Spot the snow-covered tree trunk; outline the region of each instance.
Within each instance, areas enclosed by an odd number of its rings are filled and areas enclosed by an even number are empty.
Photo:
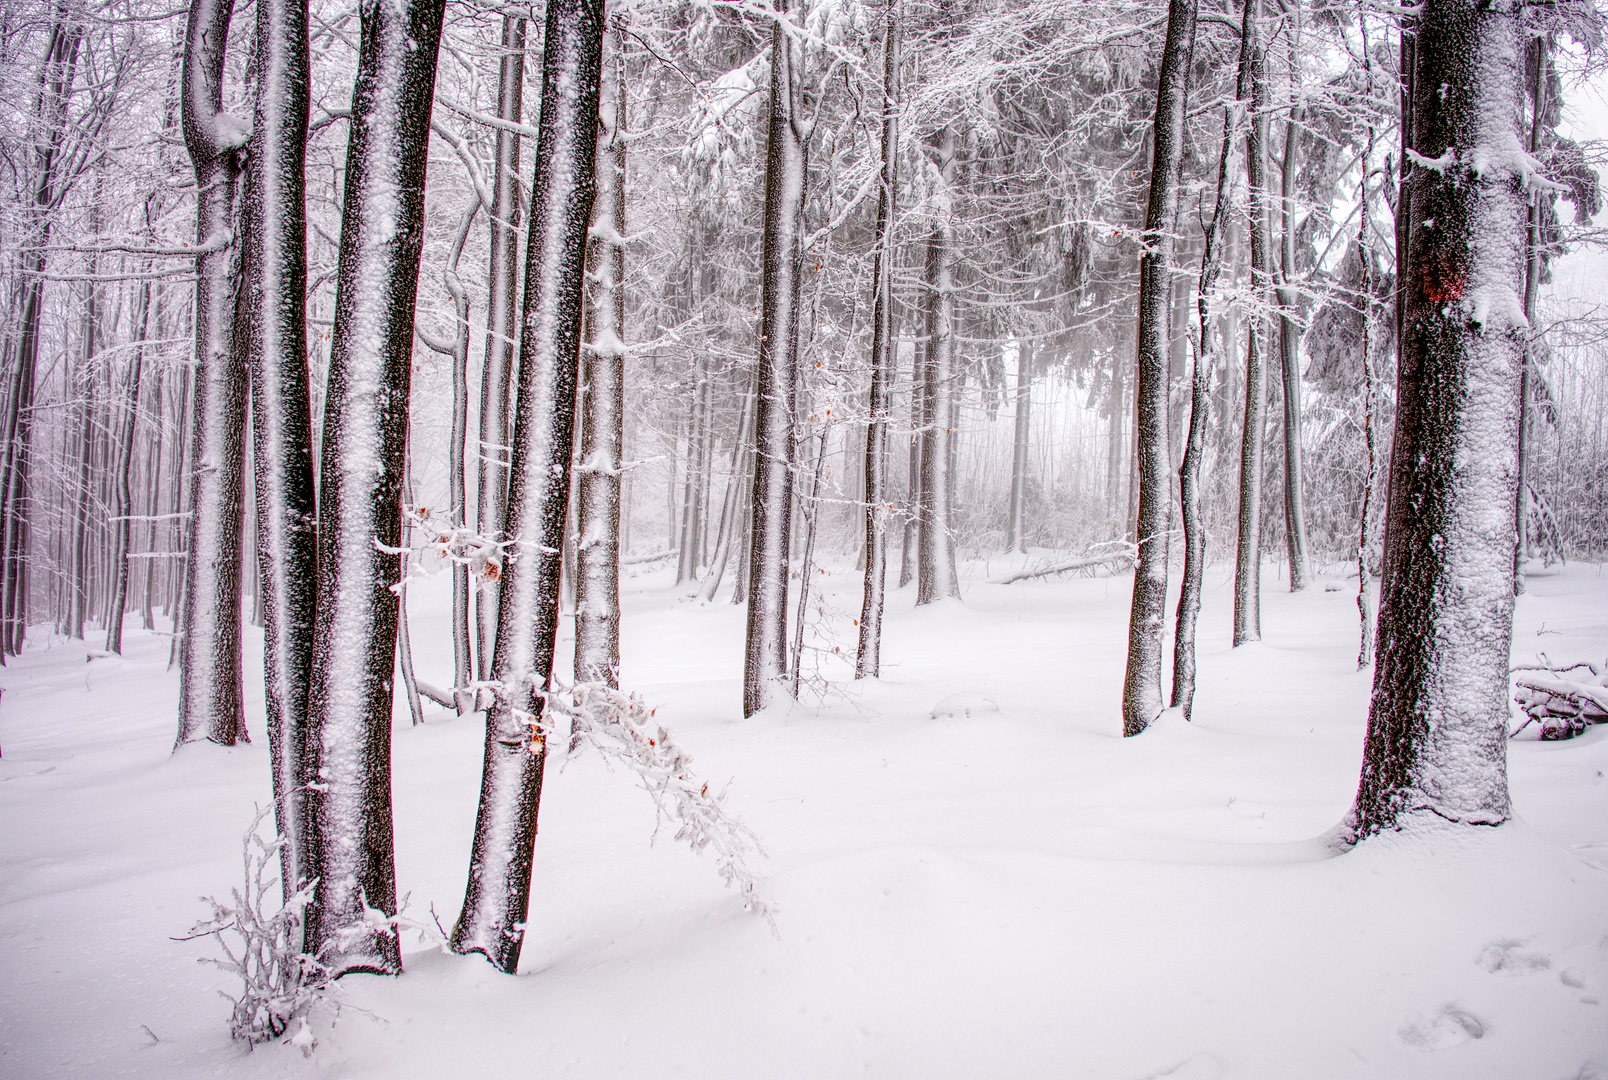
[[[495,160],[490,221],[486,346],[481,385],[477,511],[478,533],[485,537],[496,537],[502,526],[509,482],[510,429],[509,406],[511,379],[517,360],[518,247],[520,223],[520,135],[500,127],[495,133]],[[498,118],[511,123],[522,123],[524,66],[527,19],[514,8],[503,15],[498,91]],[[476,591],[476,654],[479,679],[491,679],[491,656],[497,631],[499,585],[496,580],[481,581]],[[478,706],[489,707],[489,696],[483,695]]]
[[[887,533],[892,506],[887,490],[888,438],[895,350],[892,283],[893,233],[897,210],[897,164],[900,99],[901,32],[898,0],[888,0],[885,29],[881,189],[878,202],[870,365],[871,369],[865,451],[865,573],[856,662],[855,678],[878,677],[880,666],[880,643],[886,579]]]
[[[1210,414],[1211,391],[1217,356],[1211,301],[1222,264],[1218,232],[1229,225],[1230,163],[1243,93],[1226,103],[1217,169],[1217,189],[1212,217],[1205,223],[1197,298],[1198,328],[1191,384],[1191,408],[1187,442],[1180,468],[1180,515],[1184,535],[1185,551],[1175,625],[1173,681],[1170,704],[1190,718],[1196,678],[1196,635],[1208,541],[1200,485]],[[1249,38],[1241,38],[1238,85],[1243,89],[1249,74]]]
[[[179,744],[204,739],[231,746],[243,732],[240,643],[244,433],[247,380],[231,349],[240,264],[236,225],[240,152],[250,131],[246,122],[223,111],[221,81],[232,0],[193,0],[186,32],[181,96],[183,128],[197,182],[197,245],[205,252],[197,257],[194,309],[196,374],[193,391],[187,557],[181,626]]]
[[[626,113],[623,27],[616,21],[609,34],[600,92],[595,199],[588,239],[589,338],[582,352],[586,390],[579,470],[575,681],[600,681],[612,688],[618,688],[619,648],[619,565],[620,487],[624,413],[625,217]]]
[[[1189,70],[1194,48],[1197,0],[1171,0],[1160,66],[1153,133],[1153,161],[1140,264],[1136,414],[1139,493],[1137,520],[1138,554],[1135,566],[1123,700],[1124,735],[1140,734],[1164,710],[1161,679],[1168,580],[1171,516],[1169,428],[1170,326],[1174,237],[1181,183]]]
[[[317,779],[308,797],[309,846],[308,875],[319,882],[306,922],[307,949],[336,974],[355,971],[396,974],[400,969],[399,939],[386,918],[396,913],[391,814],[390,751],[397,620],[401,513],[417,275],[424,234],[423,207],[430,117],[444,0],[366,0],[361,9],[361,34],[347,154],[335,315],[321,446],[317,600],[307,732],[308,775]]]
[[[309,106],[308,12],[306,0],[258,0],[255,44],[257,84],[252,138],[247,148],[242,197],[242,286],[236,327],[251,385],[256,543],[264,632],[266,718],[278,833],[288,841],[281,849],[282,886],[288,899],[305,881],[306,842],[302,788],[309,777],[306,766],[307,699],[317,596],[317,508],[314,484],[305,315],[306,275],[306,224],[304,168]]]
[[[1374,131],[1369,127],[1364,136],[1363,167],[1359,187],[1358,253],[1360,261],[1360,286],[1362,310],[1361,356],[1363,367],[1363,426],[1365,457],[1365,474],[1359,517],[1357,552],[1358,588],[1357,599],[1360,627],[1357,669],[1362,670],[1373,664],[1376,620],[1372,609],[1370,559],[1373,528],[1373,506],[1378,478],[1377,447],[1377,377],[1373,354],[1374,301],[1373,292],[1372,224],[1367,180],[1374,149]],[[1365,92],[1371,100],[1374,91],[1372,58],[1369,47],[1367,13],[1362,11],[1358,20],[1365,70]]]
[[[743,713],[748,717],[786,695],[786,625],[793,470],[801,228],[806,186],[806,149],[800,122],[799,47],[779,24],[773,28],[765,196],[756,439],[745,649]]]
[[[938,135],[931,167],[935,189],[933,200],[938,223],[929,242],[928,274],[931,299],[927,361],[924,372],[924,417],[921,458],[921,494],[917,560],[917,605],[960,596],[952,530],[953,473],[950,467],[953,435],[951,411],[955,399],[957,323],[953,268],[956,257],[955,179],[957,150],[953,127],[946,125]]]
[[[602,0],[549,0],[546,9],[541,107],[531,205],[510,490],[503,531],[509,545],[501,585],[498,632],[492,662],[496,690],[487,717],[483,776],[464,906],[450,939],[458,953],[479,952],[505,973],[515,971],[523,939],[545,748],[538,730],[550,681],[558,620],[562,546],[568,502],[583,301],[584,256],[594,196],[604,13]]]
[[[1362,773],[1352,823],[1359,838],[1428,815],[1465,824],[1498,824],[1510,815],[1506,768],[1508,673],[1512,625],[1519,382],[1528,332],[1524,317],[1526,183],[1535,166],[1521,138],[1523,19],[1518,7],[1465,0],[1427,0],[1420,10],[1413,77],[1409,222],[1395,433],[1391,459],[1375,676]]]
[[[1515,593],[1522,594],[1525,588],[1524,561],[1529,549],[1528,510],[1529,463],[1532,422],[1531,408],[1536,306],[1542,273],[1541,202],[1533,193],[1527,213],[1527,251],[1524,293],[1524,313],[1532,331],[1532,342],[1526,350],[1520,381],[1520,409],[1517,493],[1515,503],[1515,528],[1517,536],[1515,555]],[[1531,102],[1531,119],[1528,148],[1532,157],[1539,153],[1547,110],[1548,74],[1550,44],[1545,38],[1530,42],[1529,51],[1536,56],[1531,67],[1528,96]]]
[[[912,352],[911,387],[909,410],[909,437],[905,507],[905,521],[902,529],[900,572],[898,582],[900,589],[908,586],[915,576],[916,553],[921,507],[920,487],[921,479],[921,450],[925,411],[924,393],[925,345],[923,334],[917,336]]]
[[[1266,376],[1265,363],[1266,319],[1258,312],[1250,315],[1246,349],[1246,379],[1241,446],[1238,531],[1234,588],[1233,645],[1260,640],[1261,505],[1266,415]],[[1252,290],[1259,302],[1270,298],[1267,197],[1265,171],[1269,123],[1264,49],[1260,41],[1256,15],[1260,0],[1248,0],[1241,33],[1250,43],[1249,81],[1251,120],[1247,130],[1246,143]]]
[[[1276,291],[1283,396],[1284,492],[1286,544],[1292,593],[1304,589],[1309,571],[1306,534],[1302,445],[1302,378],[1299,360],[1300,329],[1296,321],[1296,300],[1292,285],[1295,275],[1294,236],[1295,232],[1294,213],[1295,184],[1301,141],[1301,113],[1297,108],[1287,122],[1281,169],[1279,286]]]

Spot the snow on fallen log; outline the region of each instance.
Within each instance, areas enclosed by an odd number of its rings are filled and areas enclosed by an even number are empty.
[[[1112,566],[1119,569],[1130,569],[1136,560],[1136,552],[1131,547],[1106,554],[1085,555],[1071,560],[1047,565],[1037,564],[1013,573],[990,579],[989,583],[1002,585],[1075,571],[1092,569],[1104,566]]]
[[[1515,736],[1532,723],[1540,723],[1542,740],[1554,741],[1572,738],[1582,733],[1589,724],[1608,723],[1608,668],[1601,671],[1590,663],[1579,663],[1556,669],[1543,658],[1543,667],[1521,667],[1513,669],[1513,701],[1527,717],[1511,734]]]

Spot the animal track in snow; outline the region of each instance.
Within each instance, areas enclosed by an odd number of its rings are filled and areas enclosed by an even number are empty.
[[[1537,951],[1523,951],[1524,941],[1505,939],[1491,942],[1484,947],[1476,961],[1479,966],[1490,973],[1514,976],[1528,975],[1551,968],[1551,959],[1547,954]]]
[[[1454,1004],[1447,1004],[1431,1016],[1412,1021],[1402,1027],[1398,1034],[1407,1045],[1426,1051],[1443,1050],[1484,1036],[1487,1031],[1486,1024],[1477,1017]]]

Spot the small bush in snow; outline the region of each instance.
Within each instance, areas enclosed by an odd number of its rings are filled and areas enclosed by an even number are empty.
[[[335,1006],[330,972],[316,958],[301,951],[303,911],[312,898],[315,883],[309,883],[270,914],[267,906],[282,895],[277,872],[284,837],[265,841],[259,829],[271,810],[259,808],[242,841],[245,886],[231,890],[231,901],[226,904],[211,896],[201,898],[212,908],[211,916],[196,923],[182,941],[210,935],[219,945],[225,957],[201,960],[237,975],[243,986],[239,997],[223,994],[234,1005],[229,1027],[233,1038],[254,1046],[291,1032],[288,1042],[309,1055],[316,1045],[309,1022],[314,1008],[326,1001]]]

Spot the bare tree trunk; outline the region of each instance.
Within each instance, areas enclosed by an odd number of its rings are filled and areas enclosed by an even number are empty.
[[[96,352],[97,322],[97,291],[92,284],[87,288],[81,329],[79,362],[75,367],[74,389],[75,407],[79,425],[77,471],[73,525],[71,578],[72,598],[69,632],[71,637],[84,641],[90,601],[90,510],[94,443],[95,439],[94,410],[95,392],[93,366]],[[90,276],[96,273],[97,261],[92,255],[90,262]]]
[[[1533,343],[1526,351],[1521,373],[1517,495],[1515,503],[1515,527],[1518,539],[1515,556],[1515,594],[1523,594],[1525,586],[1523,561],[1529,552],[1528,507],[1530,430],[1532,422],[1530,407],[1533,360]],[[1536,303],[1542,270],[1539,195],[1532,192],[1527,215],[1527,252],[1524,291],[1524,312],[1534,335],[1536,323]],[[1529,94],[1532,104],[1531,129],[1529,135],[1529,150],[1532,157],[1538,155],[1547,107],[1549,48],[1545,39],[1532,39],[1528,49],[1537,54],[1530,81]]]
[[[751,388],[744,398],[738,437],[733,446],[730,478],[723,503],[720,533],[711,566],[701,586],[699,597],[705,603],[712,602],[729,563],[733,547],[740,545],[744,522],[746,482],[752,465],[752,450],[755,403],[755,393]],[[734,593],[734,601],[741,596],[740,583]]]
[[[498,631],[492,662],[497,684],[487,723],[483,776],[464,906],[450,940],[456,953],[479,952],[505,973],[516,969],[524,934],[545,747],[538,727],[545,707],[541,694],[550,684],[557,627],[562,543],[568,499],[582,313],[585,241],[594,199],[604,13],[602,0],[549,0],[546,8],[541,113],[532,193],[511,484],[503,530],[512,545],[502,579]]]
[[[151,303],[151,287],[148,280],[139,287],[139,300],[131,322],[138,337],[129,375],[119,433],[115,443],[117,457],[114,469],[115,481],[113,571],[114,575],[108,612],[106,651],[121,654],[123,612],[127,602],[133,502],[132,478],[144,350],[144,343],[147,338]]]
[[[887,0],[885,36],[881,181],[877,221],[871,354],[871,376],[864,462],[865,577],[857,649],[855,678],[878,677],[880,668],[880,645],[886,578],[887,526],[892,508],[887,489],[888,435],[895,356],[892,279],[893,234],[897,213],[898,116],[900,109],[901,30],[897,0]]]
[[[1379,620],[1379,650],[1359,789],[1350,824],[1358,838],[1418,821],[1497,825],[1510,815],[1506,770],[1508,670],[1511,648],[1515,535],[1510,524],[1517,491],[1518,390],[1527,334],[1521,307],[1526,258],[1524,177],[1497,148],[1521,144],[1523,30],[1520,10],[1464,0],[1430,0],[1420,9],[1411,98],[1411,147],[1418,161],[1445,161],[1445,168],[1415,167],[1409,174],[1408,268],[1398,374],[1398,402],[1390,474]]]
[[[745,656],[743,713],[748,717],[786,695],[786,626],[798,335],[800,234],[806,187],[806,153],[800,106],[800,48],[779,25],[773,27],[764,229],[756,439]]]
[[[1187,720],[1191,716],[1196,677],[1196,635],[1208,538],[1203,514],[1200,480],[1210,413],[1212,384],[1217,358],[1216,336],[1212,329],[1211,299],[1223,262],[1218,246],[1219,230],[1229,225],[1230,159],[1249,73],[1249,38],[1242,37],[1238,69],[1240,93],[1237,100],[1226,103],[1217,171],[1217,191],[1212,218],[1205,224],[1197,301],[1199,323],[1191,385],[1191,408],[1187,444],[1180,468],[1180,506],[1185,545],[1185,555],[1175,626],[1174,662],[1171,706],[1182,710]]]
[[[1281,172],[1280,235],[1281,242],[1280,285],[1275,294],[1279,311],[1279,334],[1283,395],[1285,521],[1291,592],[1304,590],[1309,571],[1303,490],[1304,474],[1302,459],[1302,379],[1299,358],[1300,329],[1295,321],[1296,300],[1291,285],[1295,277],[1293,208],[1301,129],[1299,125],[1302,110],[1295,109],[1287,123]]]
[[[1261,500],[1266,418],[1265,319],[1259,314],[1251,315],[1246,350],[1246,383],[1239,486],[1239,514],[1234,593],[1234,646],[1260,640]],[[1261,299],[1270,295],[1265,167],[1268,125],[1265,59],[1256,20],[1260,0],[1248,0],[1242,33],[1250,42],[1250,82],[1251,118],[1246,141],[1253,292]]]
[[[1196,21],[1196,0],[1171,0],[1158,84],[1153,143],[1154,153],[1140,270],[1136,413],[1138,438],[1139,503],[1137,516],[1138,555],[1135,567],[1123,703],[1124,735],[1139,735],[1163,710],[1161,675],[1165,625],[1171,517],[1169,428],[1170,316],[1174,239],[1181,183],[1189,67],[1192,62]]]
[[[287,899],[307,880],[307,841],[303,787],[311,777],[307,758],[308,694],[317,599],[318,513],[314,483],[306,330],[305,161],[309,100],[308,14],[306,0],[256,0],[257,87],[252,137],[246,156],[241,206],[243,287],[235,317],[238,348],[250,376],[258,589],[262,602],[266,719],[278,832],[288,840],[281,852],[282,886]]]
[[[1019,337],[1018,342],[1012,461],[1008,530],[1008,549],[1013,552],[1026,552],[1025,521],[1025,507],[1031,412],[1032,364],[1033,359],[1031,342]]]
[[[401,965],[397,931],[368,913],[396,914],[391,811],[390,752],[398,603],[392,588],[400,578],[401,508],[417,276],[424,232],[423,209],[430,113],[444,0],[403,0],[364,7],[347,156],[336,306],[321,446],[317,600],[307,732],[308,772],[319,784],[308,793],[309,873],[320,884],[306,917],[306,947],[338,974],[347,972],[398,973]]]
[[[1358,670],[1362,670],[1374,663],[1375,621],[1370,592],[1371,582],[1369,559],[1372,546],[1373,519],[1372,506],[1378,479],[1377,444],[1377,375],[1372,352],[1374,311],[1372,275],[1371,217],[1368,199],[1368,173],[1374,148],[1374,134],[1371,127],[1366,130],[1359,194],[1359,219],[1358,248],[1361,267],[1362,342],[1361,347],[1364,382],[1364,406],[1363,427],[1366,456],[1366,471],[1361,503],[1357,552],[1358,584],[1357,604],[1360,622]],[[1366,77],[1366,95],[1371,101],[1373,94],[1372,58],[1369,49],[1367,13],[1362,11],[1359,20]]]
[[[909,407],[910,427],[904,526],[902,530],[900,574],[898,584],[901,589],[908,586],[915,576],[916,551],[921,513],[921,449],[926,412],[925,397],[925,346],[923,334],[918,336],[912,355],[910,403]]]
[[[223,111],[221,81],[232,0],[197,0],[191,5],[185,43],[182,104],[183,127],[198,185],[197,243],[207,251],[198,257],[194,307],[196,371],[194,393],[188,532],[180,663],[179,744],[204,739],[230,746],[243,736],[240,627],[243,457],[247,380],[231,351],[240,262],[236,197],[247,124]]]
[[[587,388],[581,442],[577,511],[579,520],[575,661],[576,682],[602,682],[611,687],[619,686],[619,569],[624,388],[626,107],[624,31],[617,18],[609,33],[601,81],[597,142],[596,193],[588,239],[589,342],[583,348],[584,381]]]
[[[519,291],[518,274],[520,135],[499,127],[495,137],[496,159],[490,222],[486,355],[482,373],[477,511],[478,533],[485,538],[497,537],[502,526],[509,481],[510,430],[509,419],[510,381],[517,362],[516,310]],[[511,11],[503,15],[498,94],[498,117],[513,123],[521,123],[527,19]],[[497,606],[500,584],[484,580],[476,591],[476,642],[474,651],[480,680],[491,679],[491,657],[498,624]],[[481,694],[477,707],[490,707],[490,694]]]
[[[960,596],[951,524],[952,474],[950,466],[953,435],[951,411],[956,373],[956,322],[953,277],[955,234],[954,186],[957,154],[953,129],[946,125],[939,135],[933,172],[936,184],[935,209],[939,223],[930,241],[928,269],[933,300],[930,340],[925,371],[925,421],[923,427],[921,465],[921,512],[918,536],[917,605]]]
[[[804,538],[800,561],[800,581],[795,613],[795,636],[790,667],[792,675],[792,694],[796,699],[800,688],[802,657],[808,612],[807,607],[813,568],[813,556],[819,523],[820,495],[830,432],[829,419],[820,430],[809,496],[804,507]]]

